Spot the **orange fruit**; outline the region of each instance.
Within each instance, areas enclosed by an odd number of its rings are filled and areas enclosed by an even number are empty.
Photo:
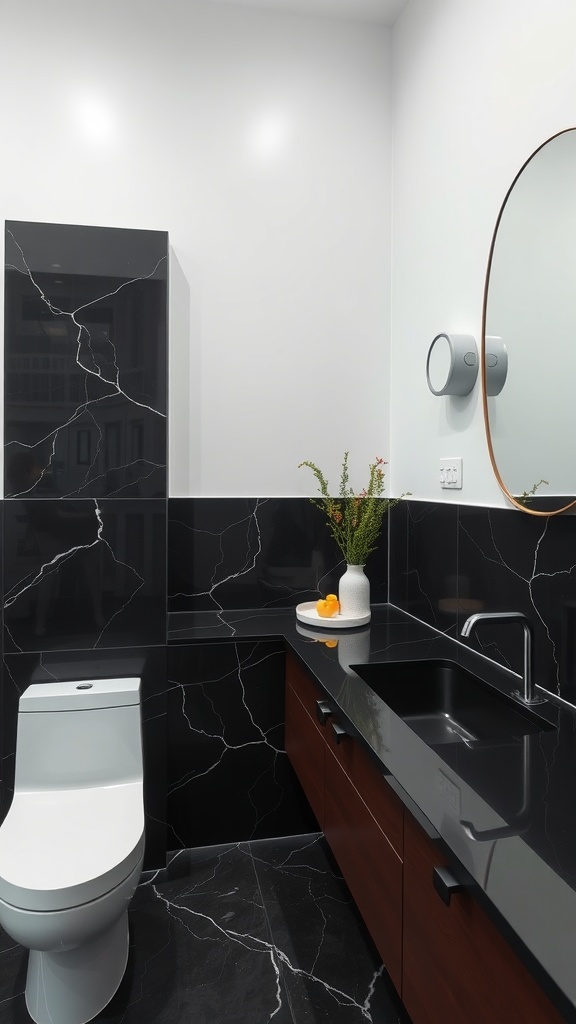
[[[320,599],[316,604],[316,609],[319,616],[324,617],[330,617],[337,613],[339,609],[339,605],[337,600],[331,600],[328,598],[324,599]]]

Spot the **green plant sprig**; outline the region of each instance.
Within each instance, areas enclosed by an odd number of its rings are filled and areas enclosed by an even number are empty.
[[[548,485],[549,481],[542,479],[539,482],[535,483],[529,491],[525,491],[516,499],[521,503],[527,505],[530,503],[531,499],[536,493],[537,489],[542,485]]]
[[[384,460],[378,457],[369,467],[369,481],[367,487],[357,495],[349,485],[348,452],[344,453],[340,482],[339,497],[331,497],[326,477],[316,464],[308,460],[299,464],[298,468],[305,466],[311,470],[317,481],[321,498],[311,497],[310,501],[326,515],[326,522],[336,543],[348,564],[363,565],[370,553],[376,549],[384,515],[407,495],[394,499],[382,497],[385,485]]]

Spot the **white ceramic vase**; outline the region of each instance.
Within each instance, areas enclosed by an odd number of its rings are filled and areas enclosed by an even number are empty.
[[[370,586],[369,581],[364,572],[364,565],[355,565],[347,564],[346,571],[339,581],[338,596],[340,604],[340,616],[354,618],[371,615],[370,604]]]

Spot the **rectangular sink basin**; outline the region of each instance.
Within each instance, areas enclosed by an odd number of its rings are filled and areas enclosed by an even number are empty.
[[[489,742],[510,741],[528,734],[550,730],[555,727],[528,708],[524,708],[513,699],[491,687],[454,662],[442,659],[355,665],[351,667],[388,706],[430,746],[449,743],[463,743],[467,745]]]

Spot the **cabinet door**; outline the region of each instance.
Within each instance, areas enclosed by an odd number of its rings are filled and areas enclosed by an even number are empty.
[[[343,737],[339,743],[333,729],[333,724],[339,724],[337,716],[327,722],[325,733],[327,743],[342,767],[357,790],[381,829],[398,855],[402,860],[403,854],[403,830],[404,808],[400,800],[388,785],[370,755],[360,743],[349,737]]]
[[[285,750],[294,769],[321,828],[324,822],[325,748],[324,738],[319,728],[292,685],[293,675],[287,670],[285,716]],[[316,695],[313,685],[304,677],[307,687],[304,694],[309,708],[313,707]]]
[[[401,992],[402,953],[402,861],[379,826],[332,751],[326,747],[326,777],[324,823],[325,835],[354,899],[397,991]],[[343,742],[352,744],[354,740],[348,738]]]
[[[403,1001],[415,1024],[540,1024],[560,1024],[564,1019],[552,1005],[527,970],[470,893],[465,891],[453,895],[447,907],[433,887],[433,869],[446,863],[434,844],[410,815],[406,813],[404,832],[404,890]]]

